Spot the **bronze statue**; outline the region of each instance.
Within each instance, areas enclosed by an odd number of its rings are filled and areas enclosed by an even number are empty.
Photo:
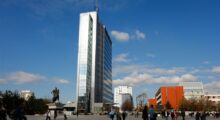
[[[51,93],[53,94],[53,98],[52,99],[53,103],[58,100],[59,102],[59,90],[56,86],[55,89],[53,89]]]

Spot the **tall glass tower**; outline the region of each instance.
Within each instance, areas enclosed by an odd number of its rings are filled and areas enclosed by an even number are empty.
[[[78,52],[77,74],[76,101],[77,106],[76,109],[80,112],[94,112],[95,103],[109,104],[113,102],[112,83],[112,42],[109,36],[105,26],[99,21],[97,12],[96,11],[92,12],[80,13],[79,35]]]

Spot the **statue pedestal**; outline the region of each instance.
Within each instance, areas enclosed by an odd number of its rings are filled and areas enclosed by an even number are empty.
[[[55,103],[51,103],[47,104],[49,111],[50,109],[51,117],[52,117],[56,118],[58,113],[58,111],[63,110],[63,108],[64,104],[57,102]]]
[[[62,110],[64,105],[64,104],[58,102],[56,103],[51,103],[47,104],[50,111],[51,110]]]

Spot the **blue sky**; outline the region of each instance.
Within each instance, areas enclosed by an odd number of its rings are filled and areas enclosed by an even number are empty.
[[[211,93],[220,93],[220,53],[219,55],[220,47],[220,1],[218,0],[130,0],[99,0],[99,6],[100,10],[99,13],[102,23],[106,25],[113,42],[113,82],[115,86],[120,85],[129,85],[133,86],[134,97],[143,92],[147,92],[148,97],[153,97],[159,86],[174,85],[181,81],[203,81],[205,90]],[[92,11],[94,7],[94,0],[0,0],[0,90],[30,90],[34,92],[37,97],[52,98],[51,91],[56,85],[60,89],[62,102],[75,100],[76,68],[78,44],[79,14],[82,12]]]

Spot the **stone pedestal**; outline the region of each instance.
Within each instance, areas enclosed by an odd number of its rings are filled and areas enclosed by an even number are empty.
[[[51,117],[57,118],[56,117],[59,111],[63,110],[63,108],[64,104],[57,102],[55,103],[51,103],[47,104],[48,108],[50,111]],[[55,115],[56,115],[56,116],[55,117]]]
[[[47,104],[50,111],[51,110],[62,110],[64,105],[64,104],[57,102],[59,103],[51,103]]]

